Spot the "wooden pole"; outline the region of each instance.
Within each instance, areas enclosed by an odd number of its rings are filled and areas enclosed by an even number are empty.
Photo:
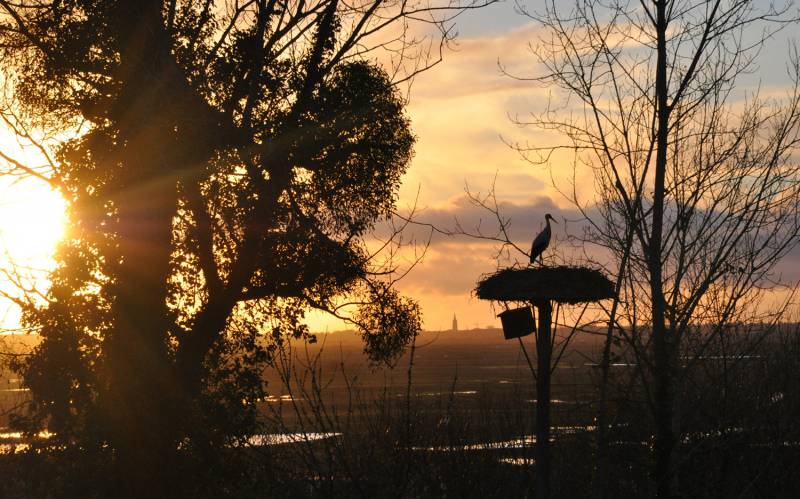
[[[552,305],[549,299],[534,303],[538,310],[538,328],[536,336],[537,364],[536,440],[536,473],[537,499],[549,499],[551,492],[550,418],[551,359],[552,355],[551,325],[552,321]]]

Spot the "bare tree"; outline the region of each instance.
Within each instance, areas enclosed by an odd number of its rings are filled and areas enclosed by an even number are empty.
[[[564,7],[548,1],[542,12],[522,11],[543,28],[541,37],[530,46],[544,74],[528,80],[554,89],[554,102],[519,123],[561,134],[565,141],[555,144],[516,145],[530,162],[556,167],[571,153],[576,172],[594,172],[596,197],[582,198],[575,189],[563,191],[583,213],[592,230],[585,240],[598,246],[616,262],[620,298],[609,312],[609,335],[620,334],[636,352],[639,371],[655,426],[653,477],[657,497],[676,495],[676,455],[681,425],[680,405],[676,395],[681,378],[680,352],[690,342],[700,349],[708,340],[732,322],[758,322],[768,319],[768,308],[761,300],[778,285],[773,274],[779,261],[797,243],[800,232],[800,168],[793,156],[800,142],[800,67],[795,49],[787,62],[791,84],[782,98],[761,97],[757,89],[747,93],[737,86],[756,66],[754,61],[771,36],[797,20],[787,7],[758,7],[747,1],[654,0],[635,3],[588,1]]]

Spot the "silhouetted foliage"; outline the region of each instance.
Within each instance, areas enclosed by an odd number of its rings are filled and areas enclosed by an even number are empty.
[[[373,362],[384,362],[391,363],[399,357],[405,347],[421,329],[420,310],[418,304],[412,300],[401,296],[394,290],[381,282],[370,287],[368,294],[370,300],[360,308],[357,320],[362,326],[362,336],[365,343],[365,352]]]
[[[163,493],[178,485],[168,483],[176,449],[218,449],[254,429],[255,402],[265,395],[260,373],[273,348],[286,338],[310,336],[302,320],[309,307],[334,312],[341,297],[365,302],[350,320],[363,328],[368,350],[375,360],[395,358],[420,327],[418,306],[393,291],[365,242],[375,224],[391,215],[401,178],[411,158],[414,139],[397,84],[438,61],[429,44],[385,29],[417,21],[437,27],[442,43],[450,38],[447,22],[463,5],[438,9],[422,1],[400,4],[323,2],[278,3],[268,0],[226,2],[85,0],[64,2],[0,2],[0,50],[13,109],[22,124],[47,131],[54,152],[50,180],[69,202],[69,232],[58,253],[44,305],[26,304],[23,321],[42,335],[43,341],[30,358],[18,364],[33,395],[27,411],[16,423],[32,433],[45,426],[56,434],[46,445],[101,449],[107,442],[115,449],[116,475],[123,494],[143,493],[148,485]],[[376,60],[379,49],[390,57],[382,67]]]

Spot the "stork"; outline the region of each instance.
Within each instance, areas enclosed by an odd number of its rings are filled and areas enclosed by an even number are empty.
[[[540,257],[541,264],[543,265],[543,259],[542,255],[549,245],[551,238],[551,230],[550,221],[557,223],[548,212],[545,216],[546,226],[534,239],[531,247],[530,256],[530,264],[534,263],[536,258]]]

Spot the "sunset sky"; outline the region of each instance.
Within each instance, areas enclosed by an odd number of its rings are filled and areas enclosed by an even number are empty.
[[[551,143],[558,138],[514,125],[511,119],[541,108],[548,96],[548,90],[501,75],[500,66],[508,73],[525,77],[539,74],[529,47],[541,34],[531,20],[517,13],[513,3],[503,2],[483,10],[466,13],[458,22],[459,35],[455,50],[447,53],[441,65],[420,76],[413,86],[409,110],[418,139],[415,158],[401,192],[401,204],[411,204],[419,192],[419,220],[447,228],[453,228],[457,217],[467,229],[479,224],[489,230],[492,216],[474,208],[465,200],[465,185],[472,191],[486,192],[496,175],[497,200],[504,204],[503,213],[512,220],[511,235],[522,248],[528,248],[533,237],[542,227],[544,214],[550,211],[561,224],[555,227],[555,237],[564,239],[565,220],[568,229],[579,229],[582,225],[574,208],[555,188],[570,189],[568,180],[572,171],[567,157],[562,165],[555,161],[553,170],[527,163],[505,143]],[[424,261],[398,286],[407,294],[420,300],[427,329],[449,329],[454,312],[462,328],[500,324],[488,304],[470,295],[480,275],[495,270],[494,244],[459,238],[435,237]],[[741,96],[759,86],[761,94],[783,97],[789,82],[786,70],[788,59],[787,43],[798,36],[794,25],[785,30],[768,43],[758,59],[759,72],[740,78]],[[778,269],[787,281],[800,280],[800,252],[795,250]],[[592,187],[592,178],[580,178],[577,189],[588,194]],[[542,4],[527,2],[537,8]]]
[[[538,73],[527,43],[535,42],[538,32],[528,19],[515,12],[514,3],[503,2],[482,10],[468,12],[457,20],[459,36],[440,65],[418,77],[412,87],[408,111],[418,140],[415,157],[400,192],[400,211],[406,210],[417,200],[417,220],[451,230],[457,218],[465,228],[491,225],[491,217],[469,205],[464,195],[467,185],[474,192],[485,192],[496,179],[496,193],[506,216],[512,219],[512,236],[525,249],[541,226],[544,214],[550,212],[560,223],[555,229],[557,252],[565,229],[580,227],[575,211],[553,186],[563,186],[570,169],[552,170],[526,163],[506,143],[542,143],[556,139],[513,124],[512,119],[537,108],[548,98],[548,90],[501,75],[500,64],[511,74],[527,77]],[[453,237],[435,236],[423,262],[397,285],[403,293],[421,301],[425,329],[448,329],[455,312],[462,328],[499,324],[490,306],[470,294],[480,276],[495,269],[494,244]],[[5,251],[37,268],[46,266],[47,257],[59,235],[64,204],[39,181],[16,183],[0,179],[0,251]],[[753,86],[760,80],[762,91],[779,93],[786,85],[784,66],[787,57],[761,57],[761,71],[744,82]],[[309,321],[316,331],[340,329],[340,324],[313,313]],[[789,279],[799,278],[800,255],[796,251],[783,266]],[[770,44],[765,54],[784,45],[793,34],[791,28]],[[14,314],[0,306],[0,319],[7,327],[14,322]],[[592,190],[590,179],[578,184],[578,190]],[[15,150],[7,136],[1,143],[8,150]]]

